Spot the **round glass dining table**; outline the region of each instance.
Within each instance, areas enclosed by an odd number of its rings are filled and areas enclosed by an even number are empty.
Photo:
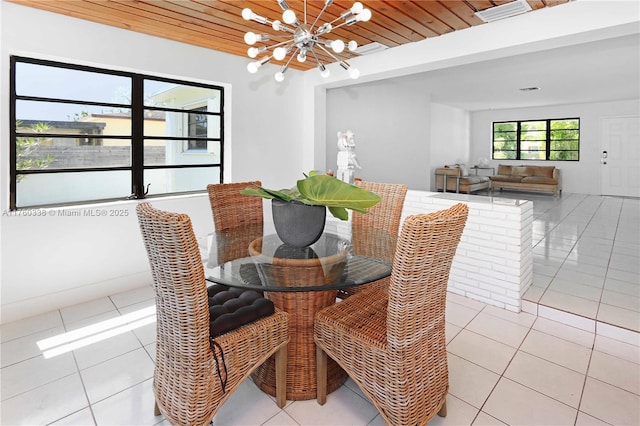
[[[331,228],[328,222],[324,233],[317,242],[307,247],[295,247],[284,244],[275,234],[264,234],[262,225],[248,225],[213,233],[208,236],[208,257],[205,261],[205,275],[208,282],[262,291],[266,297],[274,302],[275,307],[290,314],[290,338],[287,361],[287,400],[305,400],[316,398],[316,351],[313,336],[313,324],[315,313],[325,307],[336,303],[337,290],[371,283],[389,276],[397,237],[376,229],[357,229]],[[252,373],[252,378],[260,389],[275,396],[275,361],[272,357]],[[346,373],[330,358],[327,368],[327,392],[332,392],[341,386],[346,379]]]

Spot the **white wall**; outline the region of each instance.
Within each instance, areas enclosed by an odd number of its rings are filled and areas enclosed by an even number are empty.
[[[625,116],[640,116],[640,102],[634,100],[616,102],[569,105],[538,108],[527,108],[508,110],[494,110],[471,113],[471,148],[470,157],[473,163],[482,157],[489,159],[490,164],[496,166],[500,163],[507,164],[521,164],[521,161],[491,160],[491,152],[492,122],[498,121],[540,119],[580,117],[580,160],[576,162],[572,161],[543,162],[537,161],[526,161],[525,164],[538,165],[547,165],[552,164],[561,169],[562,188],[563,192],[591,194],[601,194],[601,173],[600,156],[602,147],[601,142],[601,119],[606,117]]]
[[[451,163],[468,162],[469,152],[469,113],[460,109],[431,102],[428,90],[408,84],[401,78],[396,78],[327,90],[326,113],[326,167],[335,171],[337,166],[337,131],[354,131],[356,146],[356,155],[363,170],[356,170],[356,176],[371,181],[395,183],[405,183],[413,190],[432,190],[435,186],[433,176],[435,168]]]
[[[1,244],[1,321],[5,322],[139,286],[149,281],[147,263],[135,217],[135,201],[104,206],[126,212],[127,217],[58,216],[58,210],[48,210],[43,218],[8,215],[8,179],[9,133],[8,117],[9,55],[18,55],[76,63],[221,84],[226,87],[227,113],[226,155],[232,155],[225,174],[227,182],[260,178],[266,186],[287,187],[300,176],[304,153],[300,142],[302,130],[302,73],[290,70],[284,83],[276,84],[272,76],[278,68],[270,65],[253,76],[246,71],[247,59],[51,13],[2,1],[0,5],[0,65],[3,71],[0,78],[0,165],[0,208],[5,214],[0,216]],[[190,214],[198,235],[208,232],[213,226],[208,200],[205,195],[191,197],[175,197],[164,200],[150,199],[154,206]],[[67,212],[84,212],[96,205],[77,209],[63,209]]]
[[[407,183],[411,189],[429,189],[430,102],[428,92],[403,84],[398,80],[390,79],[329,90],[327,94],[326,113],[327,118],[326,129],[326,168],[336,170],[337,164],[337,132],[350,130],[354,133],[357,157],[362,169],[356,171],[356,176],[371,181],[394,183]]]
[[[435,179],[434,177],[435,169],[447,164],[463,163],[469,166],[474,162],[469,156],[470,136],[470,119],[469,112],[445,105],[434,103],[431,106],[431,133],[430,172],[431,190],[435,190]]]

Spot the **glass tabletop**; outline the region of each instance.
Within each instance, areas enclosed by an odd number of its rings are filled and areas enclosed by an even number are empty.
[[[263,235],[262,225],[249,225],[210,234],[208,238],[208,257],[204,264],[206,279],[211,282],[236,287],[266,291],[290,292],[301,291],[316,291],[340,289],[372,282],[390,275],[396,237],[377,229],[359,229],[340,232],[325,232],[318,241],[310,246],[299,248],[284,244],[276,234]]]

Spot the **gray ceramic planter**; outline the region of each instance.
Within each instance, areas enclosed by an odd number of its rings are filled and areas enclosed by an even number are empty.
[[[326,207],[322,206],[311,206],[295,201],[287,202],[277,199],[272,199],[272,214],[276,232],[280,239],[286,244],[297,247],[305,247],[310,245],[317,241],[323,233],[326,216]]]

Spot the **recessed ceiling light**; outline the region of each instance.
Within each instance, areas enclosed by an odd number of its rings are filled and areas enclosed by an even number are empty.
[[[490,22],[514,16],[532,10],[526,0],[518,0],[490,8],[474,13],[485,22]]]
[[[537,91],[541,89],[538,87],[524,87],[519,89],[521,91],[526,91],[524,92],[531,91]]]
[[[354,52],[360,55],[364,55],[378,52],[384,50],[385,50],[389,47],[377,42],[373,42],[368,44],[360,46],[354,50]]]

